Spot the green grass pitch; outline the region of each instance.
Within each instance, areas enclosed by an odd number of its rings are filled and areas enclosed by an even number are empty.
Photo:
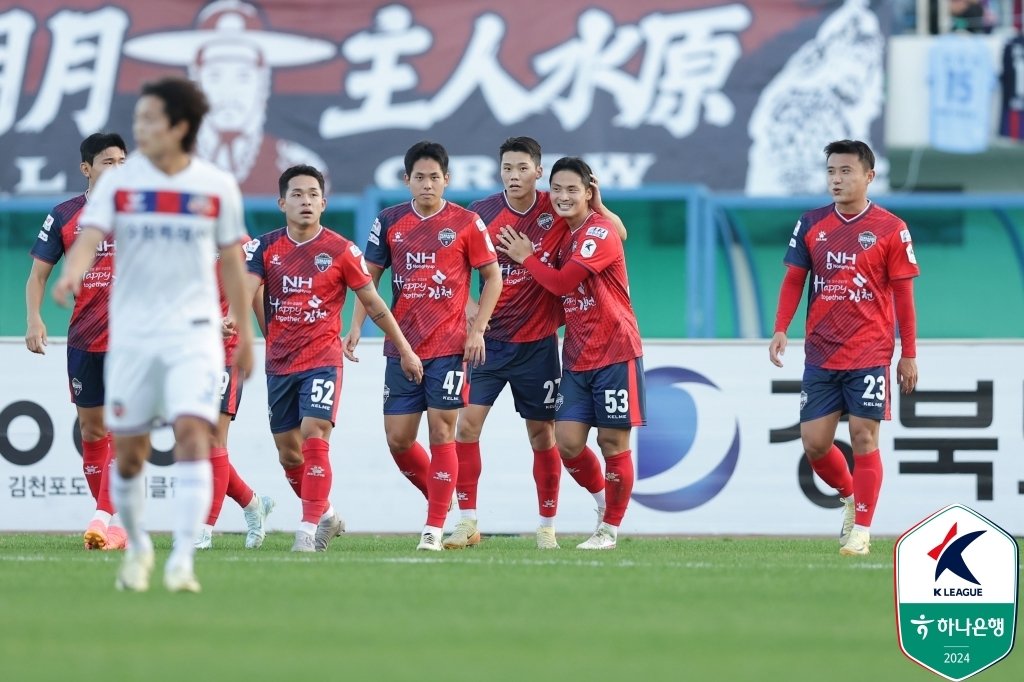
[[[157,568],[148,594],[120,594],[112,588],[120,553],[84,552],[78,536],[0,534],[0,679],[89,681],[372,680],[524,681],[567,680],[624,682],[722,680],[889,682],[941,679],[905,658],[897,645],[893,601],[892,540],[875,539],[870,557],[840,558],[835,539],[723,538],[623,538],[615,551],[585,553],[572,548],[584,537],[560,536],[561,550],[540,552],[529,537],[487,537],[479,547],[435,555],[414,551],[417,536],[342,536],[325,555],[291,555],[291,534],[272,533],[261,551],[245,551],[241,535],[215,535],[213,548],[196,558],[203,594],[168,594],[161,585],[162,563],[169,550],[169,537],[157,535]],[[992,682],[1024,680],[1024,654],[1017,651],[974,679]]]

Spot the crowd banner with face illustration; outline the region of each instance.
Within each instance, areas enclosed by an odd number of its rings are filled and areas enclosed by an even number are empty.
[[[168,73],[187,75],[202,84],[212,108],[199,136],[198,152],[233,174],[247,194],[276,194],[276,176],[289,165],[308,162],[326,171],[333,192],[360,192],[368,186],[401,187],[403,150],[422,138],[436,139],[450,148],[453,189],[493,188],[499,184],[496,148],[509,135],[529,135],[541,140],[547,155],[583,155],[608,188],[631,188],[659,183],[700,183],[716,189],[767,195],[824,192],[820,149],[831,139],[860,138],[882,153],[883,58],[888,29],[887,2],[861,0],[827,2],[688,0],[501,2],[350,0],[343,3],[173,0],[157,3],[86,0],[41,0],[0,11],[0,141],[7,162],[0,168],[0,194],[75,192],[75,149],[82,137],[102,129],[130,134],[132,105],[141,82]]]

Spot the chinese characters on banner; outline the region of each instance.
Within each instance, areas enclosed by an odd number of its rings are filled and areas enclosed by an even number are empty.
[[[43,0],[0,12],[0,141],[9,160],[0,171],[0,193],[52,193],[76,190],[79,139],[98,130],[115,130],[128,137],[134,96],[142,82],[171,72],[200,82],[212,105],[198,142],[198,153],[234,174],[248,194],[273,194],[280,171],[298,162],[325,168],[335,192],[358,192],[369,186],[401,186],[401,156],[411,143],[427,137],[446,143],[452,155],[452,187],[481,190],[499,185],[496,149],[506,136],[524,133],[538,138],[549,153],[583,155],[592,163],[604,186],[626,188],[655,183],[698,182],[717,189],[776,194],[825,191],[819,151],[832,138],[855,136],[881,147],[883,54],[887,27],[881,2],[858,0],[818,4],[773,0],[750,4],[717,0],[636,0],[630,3],[525,0],[512,6],[495,2],[357,0],[332,4],[298,0],[285,4],[238,0],[99,3],[95,0]]]

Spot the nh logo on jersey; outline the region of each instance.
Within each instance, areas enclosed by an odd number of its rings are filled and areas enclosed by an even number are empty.
[[[438,234],[438,238],[444,247],[448,247],[456,240],[456,232],[450,228],[443,228]]]
[[[858,235],[858,242],[863,250],[867,250],[876,244],[877,240],[876,236],[871,231],[866,231]]]
[[[321,272],[325,272],[330,267],[333,262],[332,257],[326,253],[321,253],[314,257],[314,266]]]
[[[407,270],[423,267],[427,267],[436,264],[436,254],[432,253],[416,252],[406,252],[406,266]]]
[[[537,223],[539,227],[546,231],[551,229],[553,222],[553,218],[552,214],[546,212],[539,215],[537,219]]]
[[[962,505],[951,505],[940,510],[908,530],[896,543],[895,578],[899,645],[908,658],[949,680],[963,680],[993,665],[1007,656],[1012,648],[1016,623],[1019,571],[1018,547],[1013,538],[987,518]]]
[[[282,281],[282,288],[284,293],[303,293],[312,289],[312,278],[306,278],[299,276],[294,276],[284,275]]]

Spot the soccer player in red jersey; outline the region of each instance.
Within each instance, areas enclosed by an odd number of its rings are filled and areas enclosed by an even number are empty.
[[[101,242],[94,264],[86,274],[80,295],[76,298],[68,332],[67,352],[69,388],[78,416],[83,452],[83,472],[96,504],[96,510],[83,538],[85,549],[124,549],[127,537],[114,513],[109,491],[108,471],[113,452],[111,440],[103,419],[104,387],[104,364],[107,350],[109,298],[115,248],[114,239]],[[80,169],[88,181],[86,192],[56,206],[45,220],[30,253],[35,258],[26,284],[27,330],[25,338],[27,347],[31,352],[45,354],[47,331],[40,312],[45,287],[55,264],[63,257],[80,231],[78,219],[97,180],[105,171],[123,164],[126,158],[126,144],[117,133],[96,133],[86,138],[80,145],[81,160]]]
[[[206,522],[201,528],[199,537],[195,543],[196,549],[208,549],[212,547],[212,533],[222,510],[224,498],[228,496],[242,508],[247,527],[245,545],[246,549],[259,549],[265,538],[265,520],[276,504],[269,496],[258,496],[240,476],[229,459],[227,444],[229,428],[237,413],[242,394],[243,382],[232,362],[238,338],[233,319],[229,313],[229,304],[220,275],[220,263],[218,258],[218,280],[222,320],[222,330],[225,358],[225,367],[220,379],[219,387],[221,400],[220,413],[211,444],[210,457],[213,481],[213,495],[210,509]],[[242,242],[247,243],[251,240],[246,237]]]
[[[442,530],[456,485],[458,466],[455,439],[458,409],[464,406],[469,387],[467,363],[475,367],[486,361],[484,333],[501,290],[501,274],[486,226],[477,214],[444,200],[443,193],[449,181],[447,152],[441,144],[425,141],[413,145],[404,156],[405,176],[413,201],[384,209],[377,217],[367,241],[367,261],[375,286],[387,268],[392,269],[393,311],[401,327],[424,362],[424,380],[421,386],[410,383],[397,371],[396,350],[390,338],[383,345],[387,361],[384,392],[384,424],[389,449],[400,471],[428,498],[427,519],[417,550],[442,551]],[[467,331],[466,312],[473,267],[479,270],[483,288],[475,320]],[[346,356],[352,361],[365,311],[357,303],[345,344]],[[427,411],[431,456],[415,441],[423,411]]]
[[[605,485],[607,503],[602,521],[589,539],[578,545],[578,549],[615,549],[618,529],[627,508],[635,478],[629,440],[632,427],[645,425],[645,397],[641,339],[630,299],[622,242],[614,222],[593,210],[592,170],[582,159],[567,156],[554,163],[550,178],[550,198],[556,212],[567,221],[570,237],[556,256],[556,268],[541,260],[527,236],[507,226],[500,229],[498,250],[523,265],[543,288],[562,298],[566,327],[563,349],[563,372],[555,407],[555,439],[564,463],[570,468],[585,448],[591,427],[598,427],[597,440],[606,462]]]
[[[869,554],[869,530],[882,482],[882,463],[878,446],[880,421],[890,419],[889,371],[895,344],[894,312],[901,336],[902,356],[897,365],[897,379],[904,394],[913,391],[917,383],[916,328],[912,281],[919,273],[910,233],[904,221],[867,199],[868,187],[875,175],[873,151],[862,141],[840,140],[826,146],[828,186],[835,203],[804,214],[796,224],[784,261],[788,268],[780,292],[774,334],[769,347],[770,362],[780,367],[787,344],[786,331],[798,307],[808,270],[814,279],[808,298],[804,370],[800,402],[801,438],[813,470],[840,494],[844,507],[840,554],[847,555]],[[845,457],[833,441],[841,415],[849,413],[849,430],[855,460],[852,476]]]
[[[422,379],[422,364],[374,287],[361,251],[355,244],[319,224],[326,205],[323,176],[315,167],[300,165],[286,169],[279,179],[279,205],[286,218],[286,226],[250,241],[244,246],[249,270],[249,296],[254,296],[261,284],[265,286],[262,298],[267,329],[266,366],[271,429],[288,482],[302,503],[302,520],[292,551],[301,552],[327,551],[330,541],[344,531],[344,523],[328,500],[333,476],[328,442],[335,423],[342,378],[341,313],[348,288],[353,290],[373,321],[389,336],[401,361],[402,377],[415,384]]]
[[[456,490],[462,518],[444,542],[445,549],[460,549],[481,542],[477,521],[477,491],[482,466],[479,439],[489,411],[506,384],[511,386],[516,411],[523,417],[533,453],[533,472],[536,485],[540,522],[535,538],[539,549],[558,549],[554,527],[562,463],[555,443],[554,426],[555,406],[561,375],[558,353],[557,329],[563,324],[562,301],[539,285],[527,270],[501,253],[498,258],[503,280],[502,291],[485,333],[486,362],[473,370],[468,403],[460,412],[456,440],[459,468]],[[542,262],[550,263],[570,236],[566,220],[556,215],[547,192],[535,189],[542,173],[540,144],[531,137],[510,137],[498,149],[504,190],[469,205],[486,222],[491,240],[497,240],[500,229],[507,225],[529,237]],[[587,446],[568,467],[575,480],[594,496],[601,517],[605,509],[604,475],[596,455]],[[623,240],[626,233],[620,219],[602,204],[595,184],[591,208],[611,219]],[[471,299],[468,317],[475,318],[475,304]]]

